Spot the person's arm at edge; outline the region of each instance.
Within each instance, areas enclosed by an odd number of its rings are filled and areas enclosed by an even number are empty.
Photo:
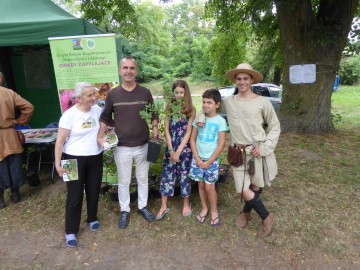
[[[20,111],[20,115],[16,120],[15,118],[14,124],[27,125],[30,120],[34,110],[34,107],[30,102],[23,98],[19,95],[14,92],[14,101],[15,107],[19,109]]]
[[[169,119],[166,115],[164,121],[165,137],[166,144],[167,146],[170,154],[170,158],[172,162],[174,162],[173,157],[173,152],[174,154],[172,143],[171,136],[169,131],[169,127],[170,123],[169,124]]]
[[[97,141],[98,145],[101,145],[99,146],[104,147],[105,137],[104,139],[106,128],[107,130],[107,125],[105,123],[101,122],[99,122],[100,124],[100,126],[97,137]]]
[[[65,171],[61,166],[61,159],[63,151],[63,146],[67,137],[69,136],[70,132],[70,130],[58,127],[57,139],[55,145],[55,166],[56,170],[61,178],[62,176],[62,175]]]
[[[159,119],[159,115],[157,114],[153,114],[152,117],[152,123],[151,121],[152,129],[152,133],[153,137],[158,138],[160,137],[160,134],[158,129]],[[149,89],[149,93],[148,100],[149,104],[154,104],[154,101],[151,93]]]
[[[103,110],[100,116],[99,122],[100,126],[97,137],[97,142],[102,148],[104,145],[105,140],[104,138],[107,127],[108,126],[114,126],[114,120],[112,119],[112,115],[113,109],[111,97],[110,93],[109,93],[106,98],[105,105]]]

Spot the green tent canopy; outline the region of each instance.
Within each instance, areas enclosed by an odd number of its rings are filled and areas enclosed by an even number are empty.
[[[48,44],[48,38],[53,37],[72,36],[90,34],[101,34],[106,32],[90,23],[86,20],[82,18],[77,18],[65,11],[50,0],[0,0],[0,46],[35,45]]]
[[[61,115],[59,100],[48,37],[60,37],[102,34],[107,32],[93,25],[84,19],[75,17],[58,6],[50,0],[0,0],[0,71],[4,72],[5,78],[6,86],[14,90],[34,105],[35,109],[33,116],[30,122],[31,128],[44,128],[47,124],[58,121]]]

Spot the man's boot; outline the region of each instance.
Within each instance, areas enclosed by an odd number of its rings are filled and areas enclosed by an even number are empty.
[[[11,193],[10,198],[11,202],[16,203],[20,202],[21,200],[20,194],[19,192],[19,188],[11,188]]]
[[[244,228],[245,228],[248,222],[251,218],[251,217],[250,213],[241,212],[235,223],[237,227]]]
[[[270,234],[274,221],[274,215],[271,213],[269,213],[268,217],[263,220],[263,229],[257,234],[257,238],[263,238]]]
[[[0,189],[0,209],[2,209],[6,207],[4,199],[4,189]]]

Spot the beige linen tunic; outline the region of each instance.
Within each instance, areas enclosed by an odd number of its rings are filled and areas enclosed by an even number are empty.
[[[269,100],[261,96],[245,101],[241,101],[236,94],[236,96],[225,97],[222,101],[222,105],[226,111],[232,142],[236,144],[247,145],[253,144],[253,140],[258,143],[260,150],[260,155],[263,157],[273,155],[273,152],[277,144],[280,134],[280,124],[272,105]],[[264,187],[263,158],[254,158],[255,164],[255,174],[250,177],[251,183],[261,187]],[[251,159],[252,157],[250,153],[252,146],[246,148],[247,156],[247,160]],[[244,171],[244,166],[233,168],[235,170],[240,170]],[[268,126],[266,130],[262,127],[265,122]],[[240,109],[242,113],[238,113]],[[247,124],[243,124],[245,120]]]
[[[12,90],[5,88],[0,86],[0,162],[9,155],[13,154],[17,154],[23,152],[23,149],[19,141],[17,134],[15,130],[15,124],[24,125],[28,123],[32,115],[34,109],[33,105]],[[19,118],[15,119],[15,108],[20,109],[20,114]]]

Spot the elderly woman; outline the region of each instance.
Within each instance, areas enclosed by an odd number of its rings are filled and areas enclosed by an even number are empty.
[[[81,82],[76,84],[75,93],[78,103],[66,111],[60,119],[58,134],[55,146],[55,164],[57,172],[61,177],[66,171],[61,166],[61,156],[64,159],[76,159],[78,167],[78,180],[70,181],[66,182],[67,186],[66,215],[65,223],[66,243],[68,247],[77,247],[76,233],[78,233],[80,224],[84,189],[85,189],[87,205],[87,222],[91,231],[97,231],[100,226],[97,215],[99,195],[101,183],[103,167],[102,158],[102,149],[97,143],[97,136],[100,125],[99,120],[102,109],[94,104],[96,100],[95,91],[95,87],[88,83]]]

